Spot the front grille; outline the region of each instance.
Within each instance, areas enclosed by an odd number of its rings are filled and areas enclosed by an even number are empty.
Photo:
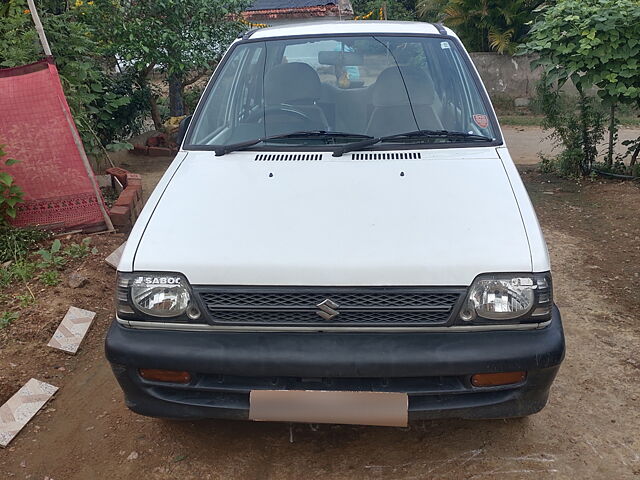
[[[296,288],[262,287],[195,287],[213,324],[228,325],[283,327],[410,327],[442,325],[448,323],[462,298],[463,289],[410,287],[326,288],[300,287]]]

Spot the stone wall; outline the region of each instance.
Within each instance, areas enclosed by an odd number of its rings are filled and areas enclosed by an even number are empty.
[[[515,57],[493,53],[470,53],[471,56],[492,99],[509,100],[513,101],[516,106],[526,106],[531,98],[535,97],[536,86],[541,77],[541,69],[532,71],[530,65],[532,60],[532,56],[519,56]]]

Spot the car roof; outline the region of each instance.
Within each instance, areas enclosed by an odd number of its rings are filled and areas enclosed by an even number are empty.
[[[263,38],[331,34],[335,35],[348,34],[439,34],[443,31],[448,35],[455,36],[454,32],[446,27],[423,22],[379,21],[335,21],[331,22],[304,23],[263,28],[253,31],[250,35],[252,39]]]

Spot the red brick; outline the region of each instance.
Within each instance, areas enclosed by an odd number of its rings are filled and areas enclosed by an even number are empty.
[[[171,156],[171,150],[170,148],[160,147],[149,147],[149,156]]]
[[[160,146],[163,142],[163,140],[161,136],[152,136],[147,139],[146,144],[147,146],[152,147],[156,147]]]
[[[115,206],[129,206],[133,201],[135,194],[135,189],[125,188],[122,192],[118,197],[114,203]]]
[[[141,185],[129,184],[127,188],[129,189],[130,188],[134,193],[134,202],[140,202],[142,199],[142,187]]]
[[[113,168],[106,169],[106,173],[116,177],[120,182],[123,186],[126,185],[126,180],[129,173],[128,171],[119,167],[111,167]]]
[[[142,145],[136,144],[134,147],[132,151],[133,154],[142,155],[148,155],[148,148],[146,145]]]
[[[110,216],[114,226],[121,227],[127,227],[131,226],[131,214],[129,206],[115,206],[110,209]]]

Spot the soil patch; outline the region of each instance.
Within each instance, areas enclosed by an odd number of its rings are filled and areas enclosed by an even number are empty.
[[[62,387],[68,377],[82,363],[83,351],[100,352],[104,333],[112,317],[113,297],[113,287],[115,280],[115,271],[104,262],[104,258],[125,240],[122,234],[108,233],[97,235],[68,235],[59,237],[64,247],[73,243],[80,244],[84,238],[91,238],[90,245],[98,250],[80,259],[69,258],[63,269],[59,271],[60,283],[55,286],[44,285],[37,277],[26,283],[14,282],[9,289],[3,289],[0,299],[0,312],[11,311],[19,315],[9,326],[0,330],[0,405],[4,402],[31,377]],[[76,357],[46,346],[68,309],[71,305],[96,312],[96,317]],[[87,279],[80,288],[72,288],[68,283],[69,276],[76,272]],[[50,245],[53,241],[48,239],[44,245]]]
[[[640,306],[640,296],[636,294],[640,285],[640,205],[640,186],[639,182],[601,179],[574,181],[540,173],[536,167],[520,167],[521,174],[534,204],[540,221],[546,228],[561,231],[579,239],[582,253],[578,259],[578,264],[570,266],[575,273],[585,279],[607,299],[617,304],[622,304],[631,311],[637,311]],[[633,318],[634,325],[640,329],[640,324]]]

